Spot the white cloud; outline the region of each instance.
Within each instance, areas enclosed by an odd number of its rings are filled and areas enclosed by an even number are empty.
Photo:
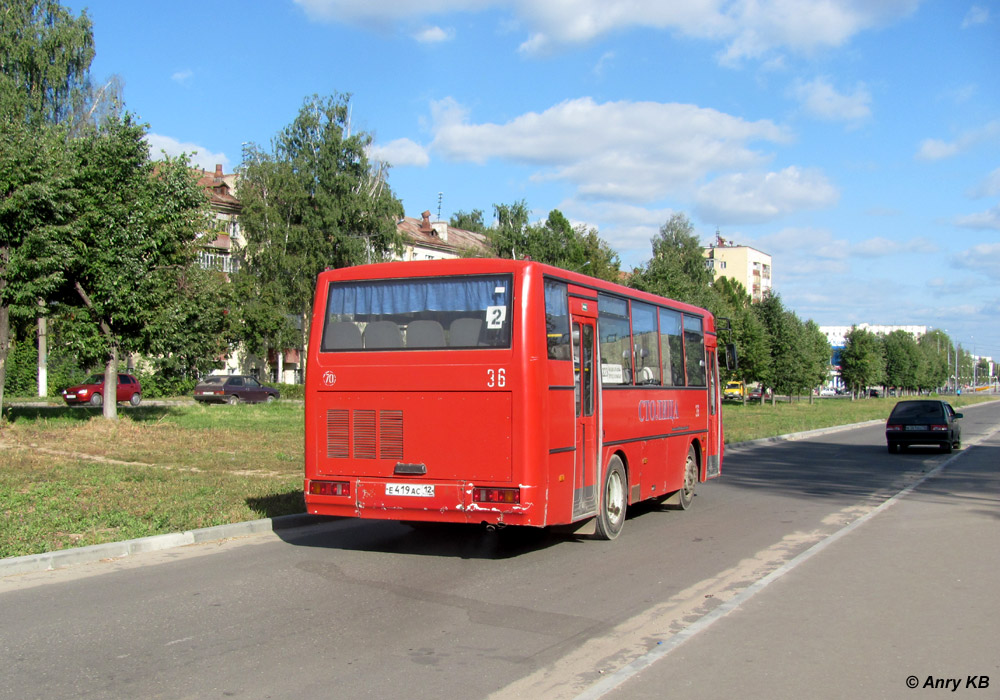
[[[984,143],[992,142],[1000,140],[1000,120],[994,120],[981,127],[968,130],[961,134],[953,142],[948,142],[938,139],[925,139],[920,145],[916,157],[921,160],[939,160],[952,157]]]
[[[895,256],[905,253],[934,254],[940,249],[930,239],[919,237],[906,241],[897,241],[881,237],[875,237],[857,243],[851,246],[850,254],[855,257],[871,258]]]
[[[993,230],[1000,230],[1000,204],[986,211],[957,217],[954,222],[956,226],[973,229],[982,230],[990,229]],[[993,265],[1000,266],[994,260]]]
[[[151,159],[156,160],[162,159],[162,152],[171,157],[176,157],[184,153],[188,155],[190,163],[205,170],[214,171],[217,164],[222,164],[224,171],[229,171],[229,159],[222,153],[213,153],[204,147],[188,142],[180,142],[170,137],[152,133],[148,133],[145,138],[149,146]]]
[[[787,142],[791,134],[768,120],[751,122],[713,110],[685,104],[644,102],[620,102],[598,103],[587,97],[564,101],[542,112],[528,112],[504,124],[471,124],[469,112],[451,98],[432,104],[434,138],[430,148],[447,159],[482,164],[493,158],[540,168],[532,176],[535,181],[563,181],[576,186],[579,197],[653,203],[671,194],[689,192],[692,185],[710,174],[759,167],[770,157],[748,145],[760,141]]]
[[[697,209],[702,220],[721,224],[766,222],[799,210],[831,207],[839,198],[839,192],[820,171],[791,166],[778,172],[758,173],[740,173],[725,175],[700,188],[696,195]]]
[[[859,83],[852,94],[843,94],[837,91],[826,78],[821,77],[809,82],[797,82],[792,89],[793,93],[801,102],[806,112],[818,118],[829,121],[842,121],[856,124],[871,116],[871,96],[866,87]]]
[[[319,21],[326,21],[356,23],[371,25],[386,25],[405,19],[452,12],[478,12],[491,6],[508,4],[503,0],[400,0],[373,2],[369,0],[295,0],[296,4],[302,7],[310,18]]]
[[[406,138],[400,138],[384,144],[374,144],[369,151],[370,158],[388,163],[392,166],[402,166],[425,167],[431,162],[426,148]]]
[[[791,255],[800,261],[807,259],[817,259],[826,265],[833,261],[842,261],[848,258],[849,243],[842,239],[836,239],[831,232],[823,229],[792,227],[756,239],[757,247],[763,251],[779,251],[785,255]],[[783,274],[790,274],[794,268],[802,272],[802,266],[798,264],[787,267]],[[812,274],[806,268],[807,274]]]
[[[635,28],[652,28],[725,44],[721,57],[724,62],[735,62],[748,58],[767,58],[775,50],[789,49],[798,52],[808,52],[819,48],[841,46],[858,33],[895,22],[911,14],[922,0],[881,0],[877,2],[846,0],[693,0],[686,2],[665,2],[661,0],[546,0],[396,0],[392,2],[372,2],[368,0],[295,0],[310,18],[319,21],[345,22],[376,26],[394,25],[404,21],[455,12],[476,13],[495,7],[508,12],[529,32],[520,50],[527,54],[541,54],[567,46],[590,42],[610,33]]]
[[[970,27],[987,23],[989,20],[989,9],[974,4],[969,10],[963,20],[961,26],[962,30]]]
[[[1000,280],[1000,266],[996,262],[1000,257],[1000,243],[989,243],[976,245],[954,256],[951,263],[957,268],[980,272],[991,278]]]
[[[970,192],[970,196],[976,198],[1000,196],[1000,167],[992,172]]]
[[[415,40],[421,43],[440,43],[454,39],[454,30],[450,29],[446,29],[436,26],[429,26],[418,31],[413,35]]]
[[[192,70],[187,69],[180,71],[176,72],[171,75],[171,80],[179,84],[183,85],[188,83],[194,74]]]

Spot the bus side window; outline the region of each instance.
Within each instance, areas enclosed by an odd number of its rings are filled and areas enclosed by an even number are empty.
[[[683,361],[683,339],[681,331],[681,313],[661,308],[659,312],[660,328],[660,342],[663,365],[663,384],[670,386],[685,386],[685,377]]]
[[[633,349],[632,349],[628,302],[624,299],[599,293],[598,300],[602,382],[606,385],[629,385],[633,383],[632,370]]]
[[[644,303],[632,302],[632,328],[635,350],[636,384],[645,385],[660,385],[659,345],[657,330],[657,321],[655,308]]]
[[[684,342],[688,384],[692,386],[707,386],[706,374],[705,348],[702,319],[694,316],[684,315]]]
[[[568,288],[566,284],[550,280],[545,280],[545,310],[547,353],[549,359],[564,360],[571,360],[569,328]]]

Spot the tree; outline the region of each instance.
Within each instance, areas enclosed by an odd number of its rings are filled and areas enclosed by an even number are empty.
[[[54,264],[63,253],[57,235],[71,208],[72,192],[66,191],[68,170],[62,137],[74,123],[82,120],[79,116],[92,93],[88,69],[94,56],[92,26],[85,13],[75,18],[54,0],[9,0],[0,12],[0,407],[3,399],[6,359],[10,346],[12,315],[16,320],[47,311],[38,301],[60,281]]]
[[[95,53],[91,23],[85,12],[76,18],[55,0],[7,0],[0,14],[0,114],[33,127],[57,124],[68,125],[86,111],[84,105],[91,92],[89,69]]]
[[[886,373],[885,380],[888,385],[904,390],[917,390],[919,383],[918,378],[921,372],[921,363],[924,359],[915,340],[911,334],[902,330],[897,330],[890,333],[883,338],[884,352],[886,364]]]
[[[939,329],[934,329],[920,337],[917,344],[922,356],[919,368],[917,387],[921,390],[930,391],[942,388],[948,384],[951,373],[951,340],[948,335]]]
[[[323,270],[379,261],[402,248],[396,225],[404,209],[385,181],[386,165],[369,161],[367,151],[373,139],[367,132],[351,130],[349,95],[316,96],[306,99],[295,120],[273,139],[270,153],[252,144],[245,149],[240,174],[241,225],[247,240],[241,274],[253,276],[257,290],[277,302],[276,315],[293,315],[302,319],[302,348],[307,344],[311,308],[316,276]],[[273,318],[264,325],[273,326]]]
[[[159,310],[176,294],[176,280],[187,271],[196,256],[195,239],[207,220],[207,198],[183,159],[167,159],[153,168],[143,127],[126,114],[71,142],[75,164],[73,180],[79,196],[69,257],[64,262],[63,302],[83,307],[76,320],[85,320],[75,340],[104,362],[106,387],[115,386],[119,358],[126,353],[149,351],[152,339],[147,330],[156,327]],[[104,417],[111,419],[118,417],[115,401],[104,401]],[[157,346],[161,353],[167,349],[165,341]]]
[[[808,320],[803,327],[803,338],[802,347],[806,360],[806,377],[808,382],[807,387],[811,389],[816,386],[820,386],[826,382],[829,376],[832,351],[830,343],[814,321]],[[810,390],[810,402],[812,402],[812,394]]]
[[[236,341],[234,322],[236,314],[230,312],[237,304],[233,286],[221,271],[201,268],[197,263],[178,268],[169,267],[154,271],[150,287],[156,297],[149,300],[155,312],[145,327],[142,345],[151,355],[151,361],[162,378],[176,382],[194,378],[222,366],[222,360]]]
[[[488,231],[483,218],[484,214],[482,210],[476,209],[470,212],[460,211],[454,213],[451,217],[449,223],[451,227],[484,234]]]
[[[855,327],[845,335],[845,345],[841,353],[841,374],[844,381],[856,394],[862,392],[866,387],[883,383],[885,376],[885,361],[883,345],[878,336],[864,329]]]
[[[684,214],[676,213],[660,229],[658,235],[651,240],[653,256],[644,267],[636,270],[630,279],[630,285],[639,289],[704,307],[711,301],[710,288],[713,278],[711,271],[706,267],[701,244],[691,223]]]
[[[70,170],[66,152],[56,131],[31,127],[9,119],[1,122],[4,133],[0,145],[0,407],[3,401],[7,354],[10,347],[12,322],[25,322],[35,318],[39,311],[38,300],[49,296],[64,279],[57,263],[67,257],[66,233],[72,206],[72,194],[67,175]]]
[[[494,204],[494,212],[496,224],[487,231],[487,238],[497,257],[509,259],[522,259],[528,256],[528,241],[529,211],[525,200],[520,200],[510,205]]]

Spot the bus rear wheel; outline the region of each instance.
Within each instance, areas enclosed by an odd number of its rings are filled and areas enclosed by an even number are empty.
[[[699,466],[694,446],[690,445],[685,463],[684,482],[682,488],[659,499],[660,503],[671,509],[678,510],[688,510],[692,506],[699,475]]]
[[[596,533],[599,539],[612,540],[619,535],[624,526],[627,504],[627,479],[621,459],[617,455],[610,458],[604,477],[598,514],[596,522]]]

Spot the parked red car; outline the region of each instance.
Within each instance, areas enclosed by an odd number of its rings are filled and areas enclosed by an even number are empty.
[[[61,393],[63,399],[68,405],[81,404],[88,404],[94,406],[101,406],[105,400],[104,374],[93,374],[83,383],[63,389]],[[116,402],[128,402],[133,406],[139,406],[141,399],[141,385],[138,379],[131,375],[119,372],[118,377]]]

